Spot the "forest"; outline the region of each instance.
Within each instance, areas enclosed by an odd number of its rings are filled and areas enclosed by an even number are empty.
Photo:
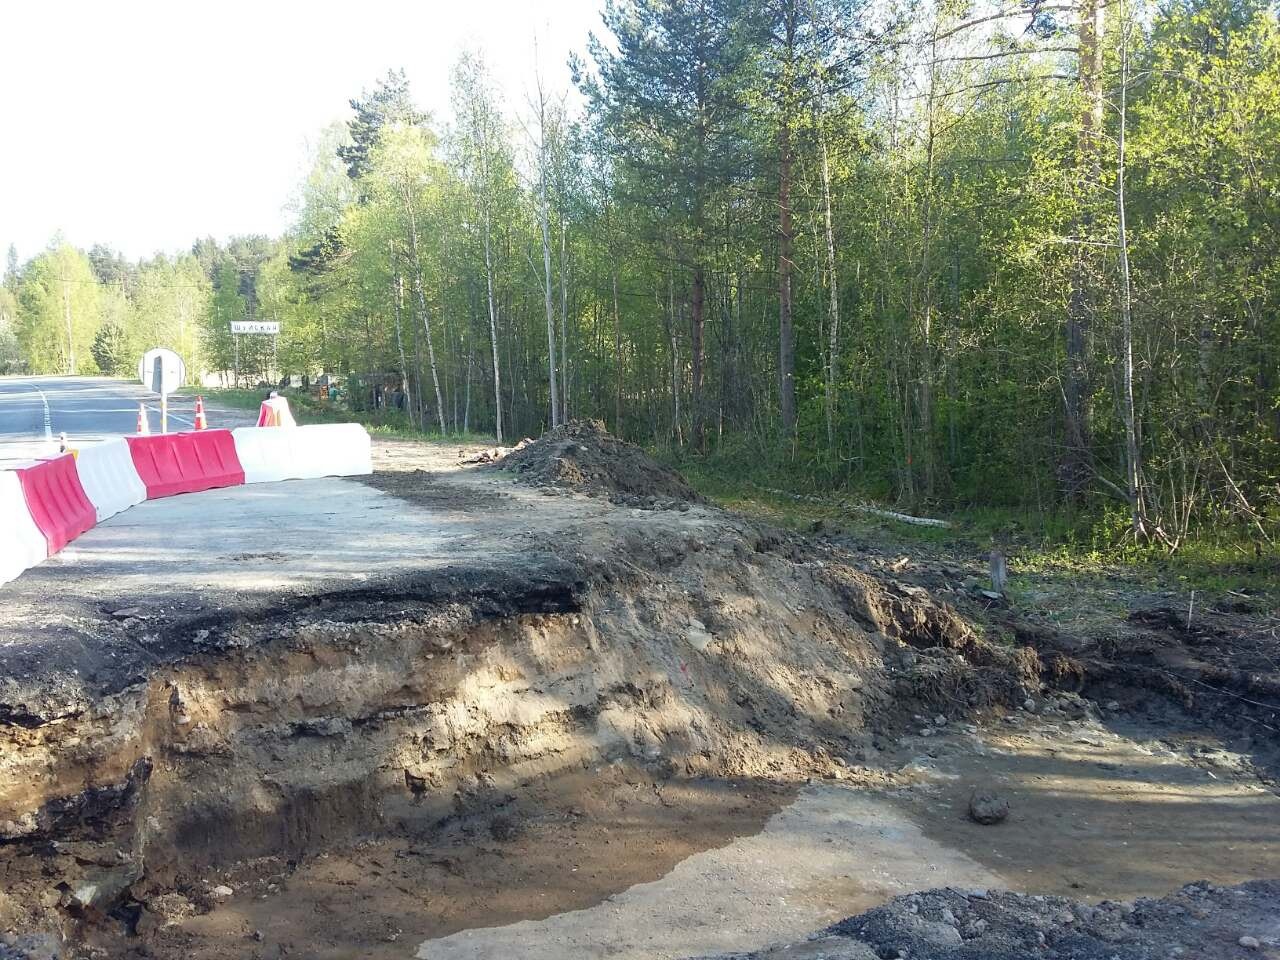
[[[131,263],[105,245],[82,251],[58,239],[24,262],[11,247],[0,297],[0,372],[130,374],[142,349],[162,343],[180,351],[193,371],[222,372],[242,385],[329,373],[351,384],[347,402],[368,406],[368,384],[389,385],[402,400],[381,419],[427,433],[485,432],[506,443],[573,418],[601,418],[616,435],[726,472],[813,493],[854,492],[917,512],[985,508],[1073,518],[1108,537],[1170,551],[1224,529],[1262,550],[1280,526],[1280,41],[1276,7],[1254,0],[1038,0],[1005,4],[866,0],[606,0],[598,33],[571,61],[573,86],[558,90],[531,76],[523,99],[501,96],[482,52],[462,51],[453,70],[451,114],[431,117],[419,108],[404,73],[393,70],[353,96],[347,120],[321,132],[285,236],[198,240],[184,253]],[[280,338],[244,338],[238,352],[228,329],[235,319],[279,320]]]

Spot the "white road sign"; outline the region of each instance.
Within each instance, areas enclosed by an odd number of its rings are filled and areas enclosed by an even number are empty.
[[[280,321],[231,321],[231,333],[236,334],[280,334]]]
[[[186,369],[183,360],[174,352],[166,348],[153,348],[146,353],[139,363],[138,370],[139,379],[143,385],[153,392],[163,396],[172,393],[184,384],[186,377]]]

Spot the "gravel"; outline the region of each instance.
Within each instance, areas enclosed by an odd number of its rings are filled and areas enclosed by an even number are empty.
[[[882,960],[1022,960],[1033,956],[1042,960],[1163,960],[1181,956],[1220,960],[1265,956],[1280,947],[1280,880],[1258,880],[1231,887],[1219,887],[1204,881],[1193,883],[1163,898],[1086,904],[1059,897],[947,888],[902,896],[863,914],[846,919],[798,944],[781,944],[753,953],[722,955],[714,960],[772,960],[783,957],[876,957]]]

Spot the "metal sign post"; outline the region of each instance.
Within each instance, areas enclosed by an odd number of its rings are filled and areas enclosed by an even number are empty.
[[[148,351],[139,362],[138,373],[139,379],[144,386],[161,397],[161,433],[167,433],[168,406],[168,395],[182,386],[186,378],[186,367],[181,358],[171,350],[164,348],[155,348]]]
[[[239,375],[239,336],[244,335],[271,335],[273,339],[273,363],[275,363],[276,345],[281,326],[280,321],[261,321],[245,320],[243,321],[231,321],[230,325],[235,351],[235,375],[238,387]]]

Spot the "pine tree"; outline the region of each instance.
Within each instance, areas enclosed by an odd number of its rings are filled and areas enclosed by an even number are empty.
[[[584,83],[584,90],[613,131],[615,146],[634,200],[653,209],[663,221],[659,230],[668,236],[670,258],[689,278],[692,435],[697,448],[705,447],[703,386],[705,362],[704,325],[713,215],[718,193],[734,178],[743,176],[744,112],[741,97],[748,49],[740,38],[745,6],[738,0],[610,0],[603,20],[614,35],[617,51],[593,37],[591,51],[599,76]]]
[[[385,78],[379,80],[372,91],[368,91],[359,99],[350,100],[350,105],[356,115],[347,123],[351,142],[337,147],[337,156],[347,164],[348,176],[357,182],[370,171],[370,153],[376,145],[383,128],[393,124],[416,125],[425,121],[425,116],[414,107],[409,89],[408,80],[403,70],[389,70]]]

